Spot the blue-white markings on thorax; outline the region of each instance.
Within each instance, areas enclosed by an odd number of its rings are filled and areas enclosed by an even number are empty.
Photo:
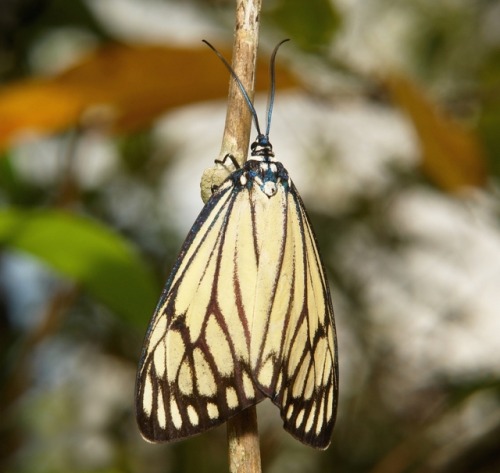
[[[277,193],[279,184],[287,191],[290,185],[290,179],[287,171],[281,163],[269,157],[264,158],[260,156],[255,156],[248,160],[241,168],[234,172],[231,176],[235,190],[238,191],[245,187],[250,190],[254,184],[258,185],[260,189],[267,197],[271,198]]]
[[[249,160],[245,162],[243,166],[232,174],[230,178],[233,183],[234,189],[238,191],[245,187],[250,190],[256,183],[262,192],[269,198],[273,197],[277,193],[279,184],[284,187],[285,193],[289,189],[291,182],[288,172],[280,162],[275,160],[271,144],[267,136],[259,133],[255,141],[251,147],[251,156]]]

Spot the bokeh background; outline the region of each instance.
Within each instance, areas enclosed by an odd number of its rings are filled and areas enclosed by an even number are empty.
[[[338,420],[330,450],[319,453],[300,444],[283,431],[277,410],[267,401],[258,407],[263,466],[266,472],[373,472],[500,472],[500,17],[500,1],[434,0],[264,0],[256,108],[264,120],[269,52],[284,36],[293,39],[280,49],[277,97],[271,135],[275,150],[298,186],[315,227],[331,283],[338,330],[341,384]],[[150,445],[142,440],[135,424],[133,405],[135,371],[148,320],[187,230],[202,207],[199,191],[200,174],[218,157],[224,123],[228,73],[200,39],[208,39],[229,57],[234,19],[234,2],[222,0],[2,0],[0,10],[0,352],[0,471],[15,473],[215,472],[227,470],[225,426],[173,445]]]

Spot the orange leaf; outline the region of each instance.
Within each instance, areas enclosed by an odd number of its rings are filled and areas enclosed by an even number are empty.
[[[478,186],[483,186],[486,182],[487,175],[486,164],[482,148],[478,138],[472,130],[464,126],[446,114],[428,99],[420,88],[408,78],[401,75],[393,75],[387,78],[386,83],[395,101],[409,116],[414,126],[419,139],[422,152],[422,170],[436,185],[449,192],[459,191],[465,187]]]
[[[165,46],[141,46],[107,45],[98,49],[83,59],[80,63],[53,77],[29,79],[4,87],[0,92],[0,149],[6,148],[15,136],[25,130],[35,130],[41,133],[53,133],[78,124],[83,113],[94,107],[106,106],[111,112],[108,117],[113,117],[112,128],[118,132],[129,132],[145,127],[154,119],[169,109],[200,101],[226,97],[229,78],[227,71],[206,47],[191,49],[172,48]],[[256,90],[267,90],[268,63],[266,59],[258,62]],[[277,86],[283,88],[297,85],[297,81],[284,68],[278,68]]]
[[[6,88],[0,92],[0,149],[4,148],[12,138],[24,130],[33,129],[42,132],[55,131],[67,126],[70,122],[75,123],[83,107],[83,102],[73,91],[41,79],[33,79],[24,81]]]

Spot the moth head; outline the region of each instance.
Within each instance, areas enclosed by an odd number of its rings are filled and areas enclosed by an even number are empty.
[[[261,156],[270,157],[274,156],[274,151],[273,153],[272,145],[269,140],[268,136],[259,133],[256,139],[251,145],[251,156]]]

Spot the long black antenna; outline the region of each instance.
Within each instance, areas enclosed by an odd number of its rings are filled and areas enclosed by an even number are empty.
[[[268,99],[267,110],[266,135],[267,139],[269,136],[271,121],[273,107],[274,103],[275,91],[275,60],[277,52],[281,45],[286,42],[290,41],[290,39],[284,39],[276,45],[271,56],[270,67],[270,82],[271,86]]]
[[[231,66],[228,62],[216,48],[206,40],[201,40],[211,48],[220,59],[229,71],[239,87],[248,106],[252,114],[257,131],[260,136],[261,133],[257,114],[253,105],[250,99],[246,90],[240,80]]]
[[[255,125],[259,136],[263,136],[261,132],[257,114],[253,104],[251,101],[247,92],[240,80],[231,66],[218,50],[207,41],[205,40],[201,40],[213,50],[231,74],[239,87],[248,106],[252,114]],[[275,57],[280,46],[285,42],[289,41],[289,39],[284,39],[274,49],[271,57],[270,66],[271,89],[269,94],[265,137],[268,138],[270,129],[271,119],[275,93]]]

